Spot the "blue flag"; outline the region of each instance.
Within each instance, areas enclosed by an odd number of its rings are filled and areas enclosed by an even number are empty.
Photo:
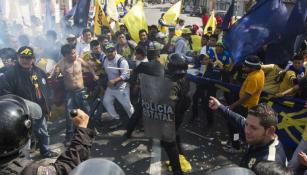
[[[225,13],[224,19],[222,25],[222,29],[225,30],[229,29],[233,14],[234,14],[234,2],[236,1],[232,0],[232,2],[226,14]]]
[[[241,60],[246,56],[254,53],[258,50],[265,44],[270,42],[274,42],[280,38],[288,18],[287,10],[284,4],[279,0],[267,0],[263,1],[259,1],[255,8],[253,8],[234,25],[225,36],[224,41],[225,45],[229,50],[233,56],[235,63],[239,62]]]
[[[306,32],[307,28],[307,0],[297,0],[296,4],[295,5],[287,22],[284,33],[285,33],[284,37],[285,39],[294,38],[301,34],[303,34]]]
[[[72,9],[69,11],[67,13],[64,17],[65,20],[69,20],[71,17],[75,16],[77,5],[78,4],[74,5]]]
[[[46,7],[46,11],[45,24],[44,22],[45,26],[44,24],[45,31],[53,29],[55,25],[55,18],[56,17],[52,16],[52,9],[51,11],[52,5],[51,0],[47,0],[45,5]]]
[[[267,64],[277,64],[281,65],[285,64],[292,58],[294,54],[299,52],[300,50],[300,46],[302,42],[304,39],[304,33],[306,32],[307,22],[307,0],[297,0],[297,1],[290,15],[286,24],[283,28],[283,32],[281,36],[280,40],[278,43],[270,44],[267,49],[265,60],[266,65]]]
[[[78,1],[74,17],[74,25],[78,27],[87,27],[87,26],[89,11],[91,0],[79,0],[79,3]]]

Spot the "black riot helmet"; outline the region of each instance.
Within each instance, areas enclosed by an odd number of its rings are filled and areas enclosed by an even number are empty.
[[[26,145],[31,136],[31,118],[38,119],[42,116],[42,112],[40,106],[37,104],[29,101],[17,96],[13,95],[6,95],[0,97],[0,159],[15,154]]]
[[[175,53],[174,54],[170,54],[168,57],[167,69],[167,73],[172,77],[176,79],[179,79],[183,77],[187,74],[188,65],[184,58],[181,54]]]

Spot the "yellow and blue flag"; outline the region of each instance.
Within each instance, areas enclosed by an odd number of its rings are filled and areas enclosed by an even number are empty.
[[[277,128],[278,128],[277,132],[279,139],[283,144],[293,148],[295,148],[300,141],[304,132],[305,127],[307,124],[307,108],[304,107],[304,105],[307,101],[290,97],[275,98],[264,92],[262,92],[261,96],[261,100],[266,102],[269,106],[271,106],[278,115],[278,123]],[[214,84],[215,87],[226,92],[230,93],[239,94],[240,86],[228,83],[225,83],[219,80],[215,80],[207,78],[198,77],[190,74],[187,75],[188,79],[198,84],[206,85],[209,84]]]
[[[94,31],[95,35],[99,36],[100,34],[101,36],[102,30],[101,32],[101,27],[104,26],[110,27],[109,22],[109,21],[108,17],[107,17],[102,9],[102,8],[98,0],[96,0],[95,5],[95,10],[94,27]]]

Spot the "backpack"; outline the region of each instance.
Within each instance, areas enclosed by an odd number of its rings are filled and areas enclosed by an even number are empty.
[[[116,66],[118,67],[116,68],[120,68],[121,63],[124,59],[125,60],[128,62],[129,68],[129,69],[134,68],[135,68],[135,61],[126,60],[124,57],[120,57],[117,62]],[[107,75],[105,74],[101,77],[102,81],[102,85],[105,89],[107,87],[108,79]],[[102,61],[102,65],[103,67],[106,57],[105,55]],[[118,73],[121,74],[122,72],[122,70],[118,70]],[[130,82],[130,79],[132,78],[127,79],[129,80],[125,80],[125,82]]]

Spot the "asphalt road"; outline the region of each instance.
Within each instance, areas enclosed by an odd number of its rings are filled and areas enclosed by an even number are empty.
[[[145,137],[141,125],[133,134],[132,139],[126,139],[122,136],[125,132],[124,127],[128,119],[126,114],[121,115],[124,125],[116,129],[109,129],[110,124],[105,122],[96,126],[99,133],[95,140],[92,149],[91,157],[99,157],[111,160],[120,166],[124,170],[127,175],[149,174],[156,175],[163,175],[172,174],[167,171],[165,164],[167,158],[166,153],[161,148],[159,142]],[[187,174],[196,175],[207,174],[208,172],[223,166],[232,166],[240,160],[240,154],[228,154],[223,151],[221,142],[227,140],[227,131],[224,118],[215,112],[215,124],[206,128],[206,121],[202,111],[198,119],[191,123],[189,121],[192,112],[188,111],[185,115],[185,119],[180,130],[180,134],[182,139],[182,143],[186,157],[190,162],[192,166],[192,172]],[[63,144],[65,136],[65,116],[56,116],[53,122],[49,122],[49,131],[51,144],[50,147],[53,151],[61,152],[65,149]],[[149,24],[156,24],[162,12],[165,11],[170,4],[165,5],[147,5],[145,12],[147,20]],[[184,14],[180,17],[186,20],[186,24],[201,24],[201,18],[191,17]],[[41,159],[37,151],[32,156],[33,160],[46,164],[55,161],[55,159]]]

